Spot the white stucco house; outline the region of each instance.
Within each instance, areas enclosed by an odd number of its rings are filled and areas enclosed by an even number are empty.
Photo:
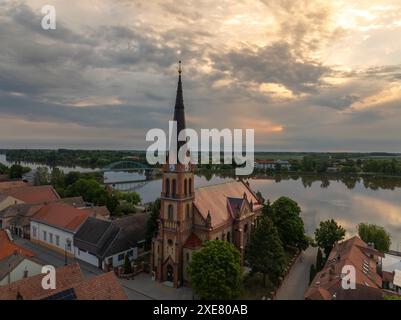
[[[62,203],[53,203],[44,206],[31,218],[30,227],[31,241],[42,245],[69,256],[74,256],[76,249],[73,242],[74,234],[78,231],[80,227],[91,214],[89,211],[76,208],[70,205]]]

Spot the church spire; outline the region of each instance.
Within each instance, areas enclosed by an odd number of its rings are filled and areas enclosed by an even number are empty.
[[[184,105],[182,88],[181,73],[182,75],[181,61],[179,61],[179,64],[178,75],[179,73],[177,91],[174,112],[174,119],[177,123],[177,131],[179,134],[182,130],[186,128],[185,119]],[[183,142],[178,142],[178,148],[185,143]]]

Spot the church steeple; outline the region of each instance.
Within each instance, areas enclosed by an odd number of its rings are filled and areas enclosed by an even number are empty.
[[[182,130],[186,128],[185,119],[184,102],[183,97],[182,86],[181,73],[182,75],[181,61],[179,61],[179,65],[178,74],[179,74],[178,81],[176,99],[174,111],[174,119],[177,123],[177,131],[179,134]],[[178,148],[185,143],[183,142],[178,142]]]

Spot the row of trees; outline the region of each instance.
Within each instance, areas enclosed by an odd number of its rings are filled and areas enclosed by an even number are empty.
[[[69,167],[78,166],[94,168],[103,167],[111,163],[119,161],[124,158],[135,157],[136,161],[146,162],[146,155],[144,151],[130,151],[108,150],[71,150],[67,149],[49,150],[44,150],[23,149],[19,150],[6,150],[6,156],[8,161],[20,161],[36,163],[51,166],[64,166]]]
[[[106,205],[111,214],[118,216],[136,212],[135,206],[142,200],[136,192],[123,192],[109,189],[101,183],[102,176],[97,173],[89,173],[71,172],[64,174],[60,169],[54,168],[50,173],[47,167],[38,167],[34,176],[34,185],[44,185],[51,184],[57,191],[61,197],[70,197],[81,196],[86,202],[90,202],[97,206],[101,206]]]
[[[28,167],[24,167],[18,164],[14,164],[9,167],[5,165],[0,163],[0,174],[6,174],[11,179],[20,179],[26,173],[30,172],[31,170],[32,169]]]

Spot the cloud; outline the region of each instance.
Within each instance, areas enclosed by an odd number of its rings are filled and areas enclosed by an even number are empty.
[[[71,4],[60,0],[53,1],[57,11],[57,31],[48,32],[41,29],[40,2],[31,0],[16,0],[0,3],[0,118],[4,127],[1,132],[2,141],[23,145],[24,137],[11,128],[21,126],[36,133],[25,141],[33,138],[45,146],[66,145],[67,138],[61,138],[71,127],[71,140],[68,145],[114,145],[143,145],[146,129],[165,126],[171,117],[177,78],[177,60],[183,60],[184,95],[189,125],[195,128],[254,127],[260,149],[293,150],[365,149],[391,151],[399,149],[401,144],[394,138],[399,132],[401,89],[400,44],[393,39],[401,32],[397,1],[389,0],[379,3],[365,0],[352,7],[347,1],[329,2],[325,1],[253,0],[234,1],[190,0],[164,1],[96,0]]]

